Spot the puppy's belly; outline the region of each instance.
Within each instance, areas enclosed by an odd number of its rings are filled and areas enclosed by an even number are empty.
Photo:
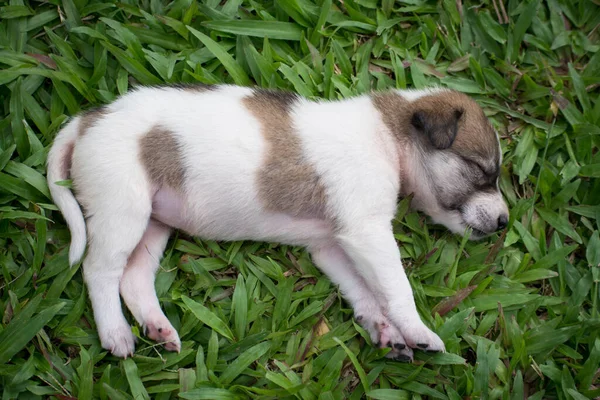
[[[285,214],[266,211],[257,203],[247,204],[240,204],[235,201],[229,201],[222,199],[212,199],[208,197],[184,195],[170,188],[162,188],[154,195],[152,218],[172,227],[204,239],[230,241],[244,240],[265,241],[304,246],[317,245],[333,237],[333,224],[325,219],[296,217]]]

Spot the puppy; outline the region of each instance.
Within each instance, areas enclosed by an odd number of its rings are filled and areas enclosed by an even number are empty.
[[[204,239],[269,241],[307,247],[313,261],[339,288],[354,310],[356,318],[369,333],[373,342],[393,348],[388,356],[407,362],[413,358],[413,348],[444,352],[444,342],[420,320],[391,226],[399,196],[414,195],[411,205],[460,235],[472,228],[471,239],[477,239],[507,226],[508,212],[498,187],[501,152],[497,135],[479,106],[466,95],[445,89],[381,92],[340,101],[310,101],[292,93],[225,85],[208,86],[142,87],[107,105],[74,118],[58,135],[48,157],[48,179],[51,192],[71,231],[70,264],[80,261],[88,244],[83,270],[102,346],[121,358],[134,353],[135,338],[122,312],[119,294],[148,337],[166,344],[166,349],[180,351],[179,335],[162,312],[154,288],[155,274],[172,229],[179,229]],[[55,182],[71,178],[75,194]]]

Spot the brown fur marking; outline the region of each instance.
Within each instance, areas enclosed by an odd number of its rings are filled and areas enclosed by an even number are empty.
[[[184,181],[184,169],[182,164],[181,149],[176,137],[172,132],[159,126],[155,126],[144,136],[140,139],[140,156],[142,163],[147,171],[151,181],[158,186],[169,186],[175,189],[182,189]]]
[[[72,159],[74,150],[75,142],[69,142],[66,146],[64,155],[62,158],[61,172],[61,176],[63,176],[69,178],[70,176],[70,172],[72,163]]]
[[[496,134],[480,106],[473,100],[465,94],[454,91],[443,91],[421,97],[411,102],[407,101],[400,95],[393,92],[377,93],[372,95],[372,101],[374,105],[381,114],[383,121],[397,139],[408,138],[413,130],[411,123],[411,119],[414,113],[418,111],[422,112],[429,118],[432,125],[438,126],[449,125],[455,121],[455,111],[462,110],[462,114],[458,121],[458,133],[452,145],[448,150],[460,155],[467,155],[484,160],[494,160],[498,164],[500,157]]]
[[[80,116],[79,131],[79,136],[82,136],[86,134],[88,130],[108,112],[106,108],[102,106],[88,110]]]
[[[462,93],[454,91],[446,91],[433,95],[425,96],[412,103],[416,109],[426,110],[431,115],[441,119],[450,119],[452,114],[456,110],[463,110],[463,113],[459,120],[458,127],[458,133],[455,140],[450,149],[460,155],[471,155],[486,160],[494,160],[498,163],[500,158],[497,136],[488,119],[485,115],[482,109],[473,99]]]
[[[383,121],[390,130],[397,140],[401,140],[407,137],[408,134],[407,129],[408,129],[406,116],[410,111],[410,106],[408,101],[398,94],[394,92],[383,92],[381,93],[374,93],[371,98],[374,105],[381,115]]]
[[[295,93],[279,92],[256,89],[252,96],[243,99],[244,104],[261,123],[263,135],[268,145],[266,157],[257,177],[257,181],[260,197],[267,209],[292,215],[298,217],[324,217],[326,210],[326,195],[325,190],[315,169],[303,156],[300,139],[294,131],[290,114],[291,109],[294,103],[298,98]]]

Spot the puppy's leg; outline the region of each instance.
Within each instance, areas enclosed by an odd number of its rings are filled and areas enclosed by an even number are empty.
[[[165,349],[180,352],[180,341],[177,333],[162,311],[156,293],[154,283],[157,270],[171,231],[169,227],[157,221],[151,219],[141,240],[130,257],[120,282],[120,292],[127,306],[148,337],[160,343],[165,343]]]
[[[109,350],[116,356],[123,357],[133,354],[135,343],[135,338],[128,323],[123,315],[119,295],[119,284],[128,258],[140,240],[145,230],[150,213],[150,208],[128,203],[121,203],[121,209],[115,209],[115,204],[106,204],[102,207],[95,207],[94,212],[87,222],[88,233],[90,238],[88,253],[83,265],[84,278],[87,285],[94,312],[94,317],[102,347]]]
[[[411,287],[402,265],[399,250],[393,234],[390,222],[383,219],[369,219],[364,221],[359,225],[352,223],[341,229],[338,238],[342,247],[354,262],[358,271],[372,291],[381,295],[386,303],[387,315],[394,325],[399,328],[406,342],[410,347],[436,351],[445,351],[444,344],[439,337],[423,324],[417,311]]]
[[[412,349],[408,348],[401,333],[388,319],[385,315],[378,299],[368,287],[361,276],[357,273],[351,260],[340,246],[334,243],[330,243],[316,247],[309,248],[313,261],[333,282],[339,286],[344,297],[354,309],[356,319],[368,332],[373,343],[378,343],[382,347],[391,347],[392,351],[386,356],[402,361],[410,361],[413,357]]]

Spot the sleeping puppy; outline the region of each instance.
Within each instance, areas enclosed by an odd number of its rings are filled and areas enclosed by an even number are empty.
[[[70,264],[80,261],[88,244],[83,270],[102,346],[121,358],[134,353],[135,338],[123,314],[119,294],[148,337],[164,344],[168,350],[180,351],[179,335],[161,310],[153,282],[163,252],[173,228],[205,239],[229,241],[248,240],[276,242],[307,247],[315,264],[338,286],[355,311],[356,320],[368,331],[374,343],[393,348],[388,356],[405,361],[412,360],[413,348],[444,352],[444,342],[420,320],[391,226],[399,196],[414,195],[411,205],[460,235],[470,228],[472,240],[506,227],[509,213],[497,185],[502,154],[497,136],[480,107],[464,94],[444,89],[374,93],[341,101],[310,101],[295,94],[245,87],[201,85],[139,88],[111,104],[75,117],[58,135],[48,157],[48,179],[52,197],[66,219],[71,232]],[[55,182],[71,178],[75,194]]]

